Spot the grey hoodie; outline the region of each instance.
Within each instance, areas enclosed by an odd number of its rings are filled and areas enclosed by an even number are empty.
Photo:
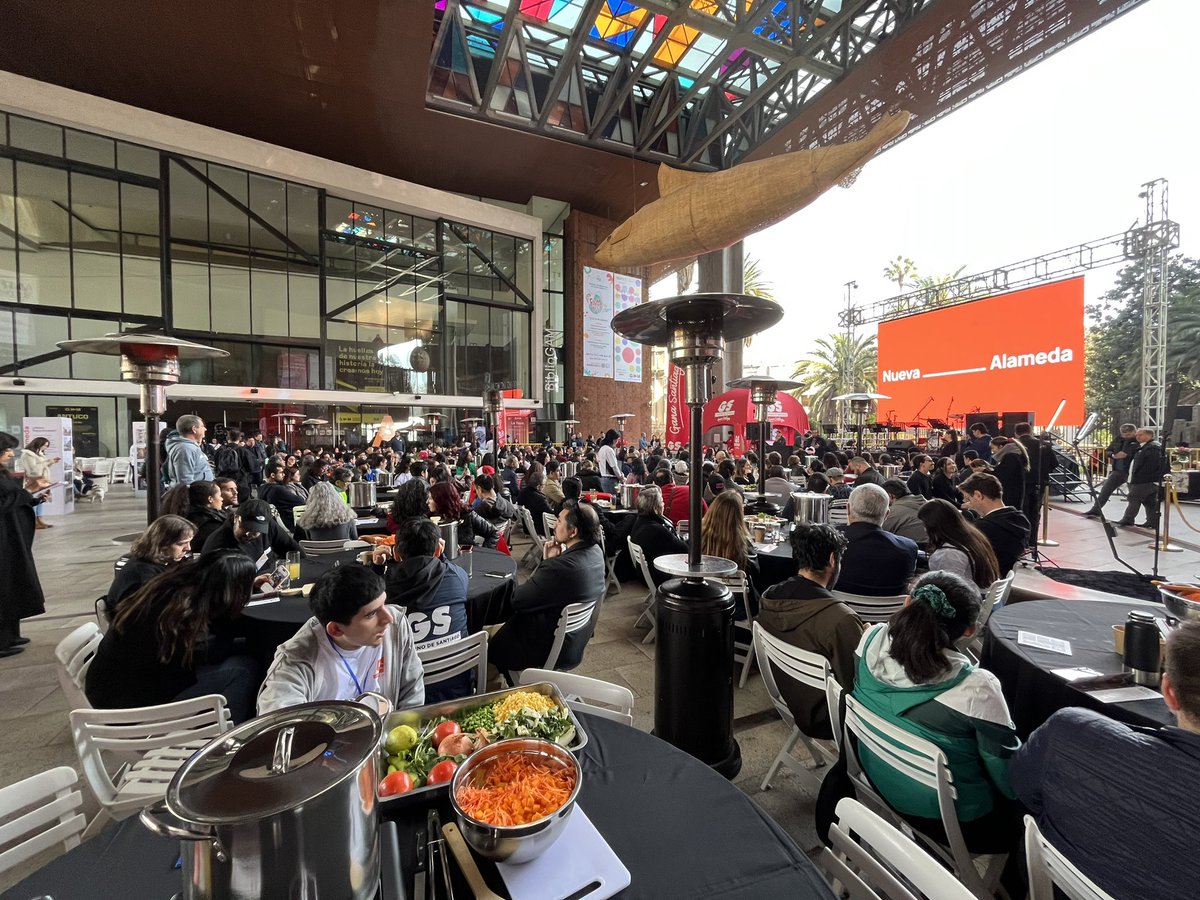
[[[189,485],[194,482],[211,479],[213,474],[206,456],[198,443],[175,432],[166,438],[167,470],[167,482],[171,487],[180,484]]]

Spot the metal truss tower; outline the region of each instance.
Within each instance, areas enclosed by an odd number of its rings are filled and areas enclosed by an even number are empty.
[[[1168,257],[1171,250],[1178,247],[1180,242],[1180,226],[1168,218],[1168,186],[1165,179],[1157,179],[1144,184],[1139,197],[1145,200],[1145,223],[1130,229],[1125,236],[1124,254],[1127,259],[1140,260],[1143,268],[1143,315],[1140,401],[1143,423],[1155,429],[1160,440],[1172,423],[1167,420],[1166,397],[1168,389],[1166,375],[1168,308]]]

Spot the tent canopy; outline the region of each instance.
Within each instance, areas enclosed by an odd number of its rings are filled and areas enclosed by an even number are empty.
[[[755,409],[749,389],[733,389],[711,399],[705,406],[703,416],[703,429],[706,433],[711,429],[726,426],[733,428],[735,436],[744,436],[747,424],[757,422]],[[768,419],[771,427],[801,433],[809,429],[808,416],[801,403],[793,395],[781,392],[776,395],[776,399],[769,412]]]

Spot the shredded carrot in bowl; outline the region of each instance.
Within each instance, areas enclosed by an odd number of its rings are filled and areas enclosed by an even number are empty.
[[[575,786],[575,772],[547,758],[524,753],[511,753],[484,764],[478,772],[458,789],[455,798],[461,810],[476,821],[495,826],[517,826],[530,824],[554,813],[566,804]]]

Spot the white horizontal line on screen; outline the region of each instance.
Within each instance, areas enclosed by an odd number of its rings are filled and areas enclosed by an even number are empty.
[[[978,367],[965,369],[934,373],[926,373],[921,377],[926,378],[930,378],[981,372],[988,371],[986,367]]]

